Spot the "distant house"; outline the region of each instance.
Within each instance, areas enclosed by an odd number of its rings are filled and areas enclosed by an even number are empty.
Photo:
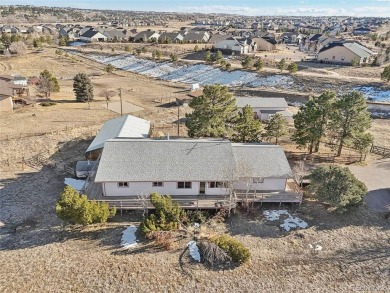
[[[111,29],[113,30],[104,30],[102,33],[103,35],[107,37],[107,41],[122,41],[126,39],[126,35],[123,31],[115,29]]]
[[[135,209],[142,208],[142,200],[138,196],[145,196],[148,202],[149,194],[153,192],[171,195],[183,208],[200,208],[217,209],[227,204],[226,198],[232,195],[231,204],[245,201],[245,194],[255,201],[282,202],[300,202],[302,198],[300,194],[293,191],[289,191],[292,172],[283,150],[280,146],[254,143],[234,143],[224,140],[192,140],[180,139],[176,140],[138,139],[113,139],[106,141],[93,183],[99,193],[86,192],[90,199],[97,199],[105,201],[119,208]],[[146,202],[149,208],[150,203]]]
[[[286,118],[289,123],[293,122],[292,113],[288,111],[288,104],[284,98],[274,98],[252,97],[236,97],[236,103],[238,108],[241,109],[248,105],[252,108],[255,118],[265,121],[271,119],[274,114],[281,114],[285,118]]]
[[[103,42],[107,41],[107,37],[100,32],[98,31],[93,30],[89,30],[80,35],[80,40],[86,42]]]
[[[106,140],[118,138],[145,138],[149,137],[151,129],[151,124],[149,121],[130,115],[125,115],[120,117],[106,121],[105,123],[86,151],[86,158],[89,160],[96,160],[100,155],[105,144]]]
[[[281,43],[288,44],[300,44],[300,43],[303,38],[302,34],[290,32],[286,32],[281,35],[280,38]]]
[[[251,49],[250,45],[247,43],[247,39],[243,39],[234,37],[230,37],[215,44],[215,49],[220,51],[225,54],[231,54],[233,53],[237,55],[249,53]]]
[[[318,61],[326,63],[345,64],[352,64],[354,59],[359,64],[371,64],[375,55],[375,53],[366,47],[359,43],[354,41],[340,41],[338,42],[332,42],[327,45],[320,50],[318,54]]]
[[[148,30],[146,31],[139,32],[135,37],[134,35],[134,42],[149,42],[154,41],[152,40],[158,41],[160,34],[154,31]]]
[[[356,27],[353,31],[353,34],[359,36],[363,35],[367,35],[371,33],[371,30],[368,28],[363,27],[359,27],[357,29]]]
[[[186,42],[193,43],[207,43],[210,38],[210,35],[205,31],[190,31],[184,35],[184,39]]]
[[[184,36],[182,34],[175,32],[164,32],[160,35],[159,40],[159,42],[162,43],[176,43],[181,42],[184,40]]]
[[[257,50],[260,51],[272,51],[276,50],[276,45],[277,43],[275,39],[274,38],[264,37],[255,37],[251,39],[255,42],[257,47]]]

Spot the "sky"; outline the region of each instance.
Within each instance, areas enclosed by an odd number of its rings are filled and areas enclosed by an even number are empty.
[[[390,17],[390,0],[273,0],[242,0],[238,1],[220,0],[196,0],[192,1],[186,0],[119,0],[112,1],[108,0],[69,0],[65,1],[53,0],[14,1],[5,0],[1,0],[0,4],[5,5],[28,5],[45,6],[85,8],[123,10],[150,11],[179,12],[224,13],[247,15],[291,15],[304,16],[308,15],[317,16],[338,16],[336,15],[361,16]]]

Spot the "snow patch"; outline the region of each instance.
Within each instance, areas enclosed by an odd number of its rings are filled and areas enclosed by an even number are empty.
[[[181,82],[188,84],[195,84],[208,85],[217,83],[228,86],[241,86],[243,85],[255,87],[261,87],[259,86],[270,87],[287,88],[294,84],[294,80],[290,76],[278,75],[274,75],[263,77],[256,73],[240,70],[227,71],[204,64],[195,64],[177,65],[167,61],[158,62],[139,58],[132,55],[109,56],[105,56],[93,54],[89,54],[88,58],[101,63],[110,64],[117,68],[124,70],[146,75],[163,80]]]
[[[267,220],[272,221],[279,220],[281,214],[282,215],[288,215],[290,214],[286,211],[288,210],[265,210],[263,213]]]
[[[361,87],[356,87],[353,89],[359,91],[365,95],[366,99],[378,102],[390,102],[390,90],[385,90],[377,87],[367,86],[359,86]]]
[[[189,247],[189,251],[191,256],[195,261],[200,262],[201,259],[200,256],[199,250],[195,241],[191,241],[186,245]]]
[[[83,187],[85,183],[85,180],[79,180],[71,178],[65,178],[64,183],[64,184],[72,187],[76,190],[80,192]]]
[[[262,213],[268,221],[274,221],[279,220],[281,215],[286,215],[287,217],[280,226],[282,228],[286,231],[289,231],[298,227],[304,229],[308,227],[308,224],[300,218],[292,216],[287,210],[266,210]]]
[[[137,227],[132,225],[132,226],[127,227],[122,233],[121,246],[122,246],[127,249],[127,248],[131,248],[136,246],[138,245],[136,236],[135,234],[137,230]]]

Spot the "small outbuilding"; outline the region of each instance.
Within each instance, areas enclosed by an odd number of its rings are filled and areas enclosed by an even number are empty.
[[[103,149],[105,142],[110,139],[121,138],[139,138],[141,139],[150,137],[151,127],[151,122],[131,115],[125,115],[120,117],[106,121],[101,129],[86,151],[86,156],[87,160],[97,160],[101,153]]]

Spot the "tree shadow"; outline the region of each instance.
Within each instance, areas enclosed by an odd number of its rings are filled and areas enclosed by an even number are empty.
[[[369,191],[364,200],[366,204],[368,209],[378,212],[390,213],[390,188],[383,188],[381,189],[373,190]]]

